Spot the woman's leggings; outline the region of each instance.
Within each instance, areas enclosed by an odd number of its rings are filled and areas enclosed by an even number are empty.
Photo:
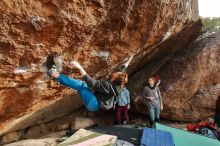
[[[127,105],[125,106],[116,106],[116,111],[117,121],[119,125],[123,124],[121,123],[122,117],[123,114],[125,116],[126,124],[129,124],[129,120],[128,111]]]
[[[96,96],[94,94],[89,88],[85,82],[83,81],[71,78],[63,74],[59,74],[61,75],[55,80],[57,81],[61,84],[65,86],[69,87],[75,90],[77,90],[80,95],[81,98],[84,104],[88,110],[94,112],[99,110],[100,109],[100,105],[98,100]]]
[[[148,108],[149,118],[151,126],[154,122],[159,122],[160,118],[160,107],[158,106],[159,107],[152,108]]]

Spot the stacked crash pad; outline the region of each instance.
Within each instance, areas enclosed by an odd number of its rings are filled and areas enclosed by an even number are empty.
[[[81,129],[79,130],[66,140],[58,145],[59,146],[102,146],[106,145],[111,146],[115,144],[117,139],[117,137],[112,135],[103,134],[86,130],[85,129]]]

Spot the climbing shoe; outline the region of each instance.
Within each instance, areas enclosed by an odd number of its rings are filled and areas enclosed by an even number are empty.
[[[62,70],[62,61],[61,56],[57,55],[53,57],[55,58],[53,59],[57,70],[59,72],[63,71]]]
[[[58,53],[52,53],[49,55],[48,56],[45,63],[44,64],[47,69],[48,70],[49,70],[55,65],[58,72],[61,72],[62,70],[62,60],[60,56],[59,57]]]
[[[60,56],[59,57],[58,53],[54,53],[54,52],[49,55],[48,56],[46,60],[46,61],[43,66],[46,68],[46,71],[50,79],[52,79],[52,75],[51,77],[52,74],[58,72],[59,74],[62,70],[62,60]]]
[[[58,72],[56,66],[54,64],[47,72],[48,75],[50,79],[53,79],[52,74],[53,76],[53,74]]]

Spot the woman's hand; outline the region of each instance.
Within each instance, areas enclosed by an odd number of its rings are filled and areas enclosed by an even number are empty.
[[[114,103],[113,107],[114,111],[116,109],[116,105]]]
[[[147,99],[151,101],[154,100],[154,97],[146,97]]]
[[[128,103],[127,108],[130,109],[130,104],[129,105]]]
[[[163,110],[163,104],[161,104],[160,109],[162,112]]]

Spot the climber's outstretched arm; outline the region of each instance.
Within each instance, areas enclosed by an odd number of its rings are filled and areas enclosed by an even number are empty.
[[[69,63],[71,64],[71,65],[77,68],[80,72],[84,80],[89,87],[93,89],[97,88],[100,84],[99,82],[101,82],[90,77],[79,63],[75,61],[73,61]]]
[[[131,54],[126,62],[121,65],[118,70],[120,72],[124,72],[126,70],[130,63],[133,58],[134,54]]]
[[[80,72],[83,77],[88,74],[86,72],[81,65],[77,62],[76,61],[72,61],[71,63],[70,61],[70,64],[78,69],[79,69]]]
[[[80,72],[83,77],[83,79],[88,86],[89,87],[96,91],[102,92],[107,91],[109,90],[110,86],[109,82],[105,80],[97,80],[89,76],[83,68],[78,62],[74,61],[73,60],[70,64],[78,69],[79,69]]]
[[[131,54],[128,59],[124,64],[125,67],[126,65],[126,69],[127,68],[133,58],[134,54]]]

